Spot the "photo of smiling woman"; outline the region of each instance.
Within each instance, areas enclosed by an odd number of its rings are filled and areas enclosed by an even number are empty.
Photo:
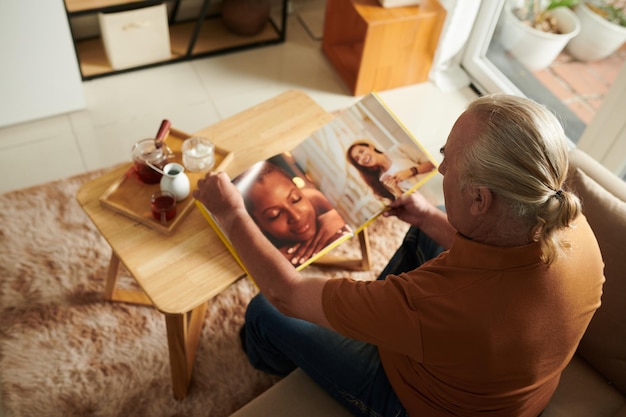
[[[350,228],[321,192],[307,183],[305,175],[300,172],[295,172],[291,175],[279,166],[282,157],[276,157],[266,161],[259,162],[233,180],[243,197],[247,211],[271,243],[297,268],[334,241],[350,233]],[[288,167],[293,171],[294,167]]]
[[[385,151],[379,150],[374,143],[366,139],[361,139],[352,143],[346,153],[347,160],[357,169],[363,179],[377,196],[382,199],[393,200],[408,191],[422,180],[423,176],[437,168],[426,156],[417,152],[415,147],[400,143]]]

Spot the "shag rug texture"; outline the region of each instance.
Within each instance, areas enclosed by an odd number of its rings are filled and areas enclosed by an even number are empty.
[[[277,382],[278,378],[255,370],[250,366],[240,347],[238,332],[243,322],[246,305],[258,290],[247,278],[241,279],[210,301],[198,348],[189,396],[181,402],[173,399],[164,317],[153,308],[105,301],[102,296],[111,250],[75,200],[79,186],[105,171],[98,171],[26,189],[0,195],[0,386],[1,392],[0,415],[7,417],[83,416],[209,416],[216,417],[229,415]],[[381,217],[370,226],[370,235],[373,267],[371,271],[355,272],[311,266],[304,270],[304,275],[350,276],[360,280],[375,279],[401,241],[408,227],[397,220]],[[359,254],[357,240],[353,239],[337,248],[334,253],[354,255]],[[132,278],[122,270],[121,282],[133,286]]]

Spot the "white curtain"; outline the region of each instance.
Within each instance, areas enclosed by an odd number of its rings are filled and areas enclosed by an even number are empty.
[[[442,33],[437,49],[430,74],[430,78],[438,87],[444,91],[449,91],[458,89],[470,85],[470,80],[466,73],[460,68],[460,58],[459,53],[463,48],[473,27],[480,5],[480,0],[440,0],[441,5],[446,9],[447,14]]]

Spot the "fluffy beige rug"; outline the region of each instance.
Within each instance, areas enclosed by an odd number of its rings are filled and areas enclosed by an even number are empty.
[[[257,291],[248,279],[241,279],[210,302],[199,345],[189,397],[180,403],[172,397],[164,318],[152,308],[103,301],[104,280],[111,250],[76,202],[75,195],[81,184],[100,173],[95,172],[31,188],[0,195],[0,381],[1,395],[0,416],[227,416],[275,383],[278,379],[253,370],[239,348],[238,333],[248,301]],[[379,273],[403,237],[407,227],[394,219],[379,218],[370,228],[374,267],[372,271],[351,273],[356,279],[372,279]],[[348,275],[346,271],[311,266],[305,270],[305,274]],[[358,249],[355,240],[338,247],[337,252],[355,254]],[[132,280],[122,277],[131,286]]]

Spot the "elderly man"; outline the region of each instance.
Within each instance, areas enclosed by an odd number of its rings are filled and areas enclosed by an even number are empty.
[[[286,374],[299,366],[355,415],[410,416],[538,416],[545,407],[599,304],[604,280],[602,256],[576,196],[566,189],[567,143],[561,124],[547,109],[528,99],[495,94],[474,100],[456,122],[442,150],[444,158],[439,170],[444,177],[445,214],[416,193],[395,199],[386,215],[394,215],[412,225],[404,241],[377,281],[359,282],[348,279],[303,278],[266,239],[246,212],[241,197],[225,173],[207,175],[194,195],[211,210],[235,246],[262,292],[250,302],[241,336],[246,353],[254,367],[278,374]]]

